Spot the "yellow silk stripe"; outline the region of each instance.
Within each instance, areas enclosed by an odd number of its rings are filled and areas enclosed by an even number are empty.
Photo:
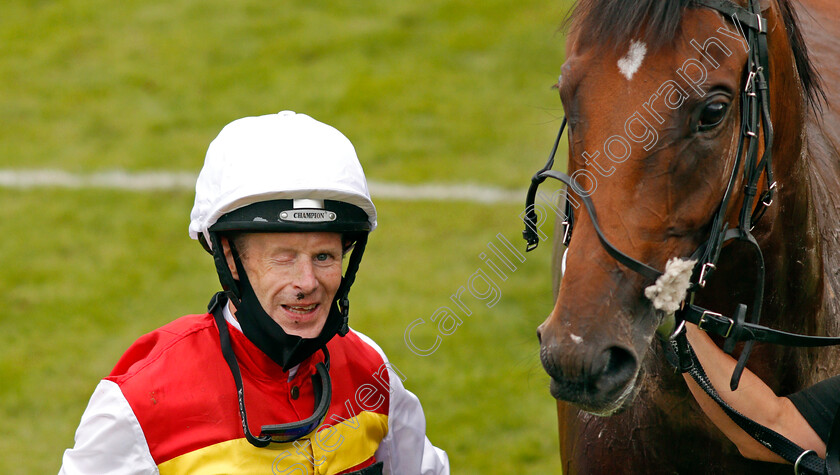
[[[231,440],[208,446],[161,463],[158,467],[161,475],[256,473],[271,475],[333,475],[362,463],[371,458],[387,432],[387,415],[370,412],[360,412],[355,417],[320,431],[314,435],[290,444],[271,444],[265,448],[254,447],[244,438]],[[325,425],[335,421],[326,420]]]

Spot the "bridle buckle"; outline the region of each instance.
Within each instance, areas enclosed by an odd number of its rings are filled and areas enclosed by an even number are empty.
[[[745,84],[744,92],[748,92],[752,89],[754,88],[754,81],[756,74],[756,70],[751,70],[749,73],[747,78]]]
[[[698,281],[698,285],[702,288],[704,288],[706,284],[706,274],[709,272],[707,271],[716,269],[715,265],[709,262],[703,264]]]
[[[538,247],[538,240],[534,242],[530,242],[530,241],[526,243],[526,252],[529,252],[533,250],[537,247]]]
[[[762,200],[762,204],[765,206],[769,207],[773,203],[772,194],[770,194],[770,200],[768,203],[766,200]],[[775,181],[769,186],[768,191],[774,190],[776,187],[776,183]]]
[[[697,327],[702,330],[709,331],[702,326],[709,321],[706,317],[708,316],[717,317],[721,319],[725,319],[729,322],[729,326],[726,331],[722,336],[726,339],[730,334],[735,325],[735,320],[729,317],[726,317],[719,313],[710,311],[705,309],[698,322]]]
[[[563,227],[563,239],[562,241],[565,246],[569,246],[568,245],[570,241],[571,224],[569,220],[565,220],[561,223]]]

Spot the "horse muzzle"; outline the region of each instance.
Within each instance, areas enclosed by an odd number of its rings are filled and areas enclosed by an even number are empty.
[[[538,337],[540,341],[540,357],[542,365],[551,378],[550,391],[554,398],[571,403],[588,412],[598,415],[609,415],[619,411],[631,400],[638,390],[639,358],[634,348],[621,343],[611,342],[586,341],[586,337],[569,332],[564,334],[549,330],[548,321],[538,327]]]

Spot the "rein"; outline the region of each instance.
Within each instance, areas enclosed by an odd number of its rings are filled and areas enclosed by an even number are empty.
[[[812,451],[806,451],[781,435],[743,416],[722,400],[709,381],[685,336],[684,322],[694,323],[702,330],[725,337],[723,350],[730,355],[738,342],[745,342],[730,382],[733,392],[737,387],[755,341],[791,346],[806,347],[839,345],[840,337],[824,337],[795,334],[769,328],[759,324],[764,295],[765,268],[763,254],[751,231],[772,203],[776,184],[773,180],[772,163],[773,128],[771,121],[767,76],[769,72],[769,54],[767,44],[767,22],[756,0],[749,0],[747,9],[726,0],[695,0],[694,4],[710,8],[728,17],[745,32],[749,49],[744,87],[741,93],[741,124],[736,156],[724,195],[711,221],[710,236],[692,254],[690,259],[697,260],[686,300],[671,321],[665,320],[657,330],[665,348],[668,361],[682,372],[688,372],[710,397],[718,403],[731,419],[755,439],[794,465],[795,473],[840,474],[840,443],[829,446],[825,462]],[[534,250],[539,245],[535,199],[539,185],[550,177],[567,185],[562,244],[567,247],[571,239],[574,222],[574,208],[579,207],[568,195],[569,188],[582,201],[601,245],[612,258],[631,270],[654,282],[664,273],[629,256],[610,243],[600,228],[592,200],[572,176],[552,169],[557,149],[567,123],[564,118],[545,166],[532,177],[526,200],[523,237],[527,241],[526,252]],[[714,272],[723,246],[727,241],[737,240],[748,243],[756,255],[757,277],[751,310],[747,319],[747,305],[739,304],[732,318],[693,304],[695,293],[704,286]],[[742,161],[744,190],[738,225],[729,229],[725,216],[733,196]],[[830,442],[840,440],[840,413],[835,419]],[[766,186],[754,207],[762,175]],[[759,158],[759,131],[763,137],[764,152]]]

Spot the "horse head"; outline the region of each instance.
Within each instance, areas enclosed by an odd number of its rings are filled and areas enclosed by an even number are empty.
[[[611,255],[602,240],[648,267],[662,272],[670,258],[687,258],[706,245],[721,225],[737,226],[745,209],[748,214],[762,207],[762,192],[771,188],[766,172],[751,181],[744,159],[752,146],[759,158],[770,147],[775,157],[783,157],[802,145],[796,126],[780,127],[773,142],[771,124],[801,123],[805,109],[802,83],[814,72],[796,63],[791,49],[796,41],[785,28],[789,13],[787,2],[732,3],[726,0],[660,1],[580,0],[569,19],[566,58],[558,85],[568,125],[568,173],[578,189],[568,195],[575,227],[564,258],[565,271],[553,310],[538,330],[541,362],[551,378],[551,395],[593,413],[606,416],[630,405],[646,377],[646,362],[663,315],[645,295],[645,288],[654,283],[650,275],[641,275]],[[751,21],[756,31],[760,29],[773,49],[758,81],[754,76],[762,64],[749,62],[759,44],[748,41]],[[771,116],[761,117],[763,110],[750,112],[741,93],[755,94],[768,83],[774,85],[766,105]],[[772,231],[773,207],[753,233],[760,239]],[[792,160],[776,159],[776,174],[794,173]],[[597,213],[597,221],[593,221],[577,195],[587,196]],[[744,134],[744,122],[757,112],[760,125]],[[753,194],[742,193],[746,184],[754,186]],[[728,14],[736,6],[741,17]]]

